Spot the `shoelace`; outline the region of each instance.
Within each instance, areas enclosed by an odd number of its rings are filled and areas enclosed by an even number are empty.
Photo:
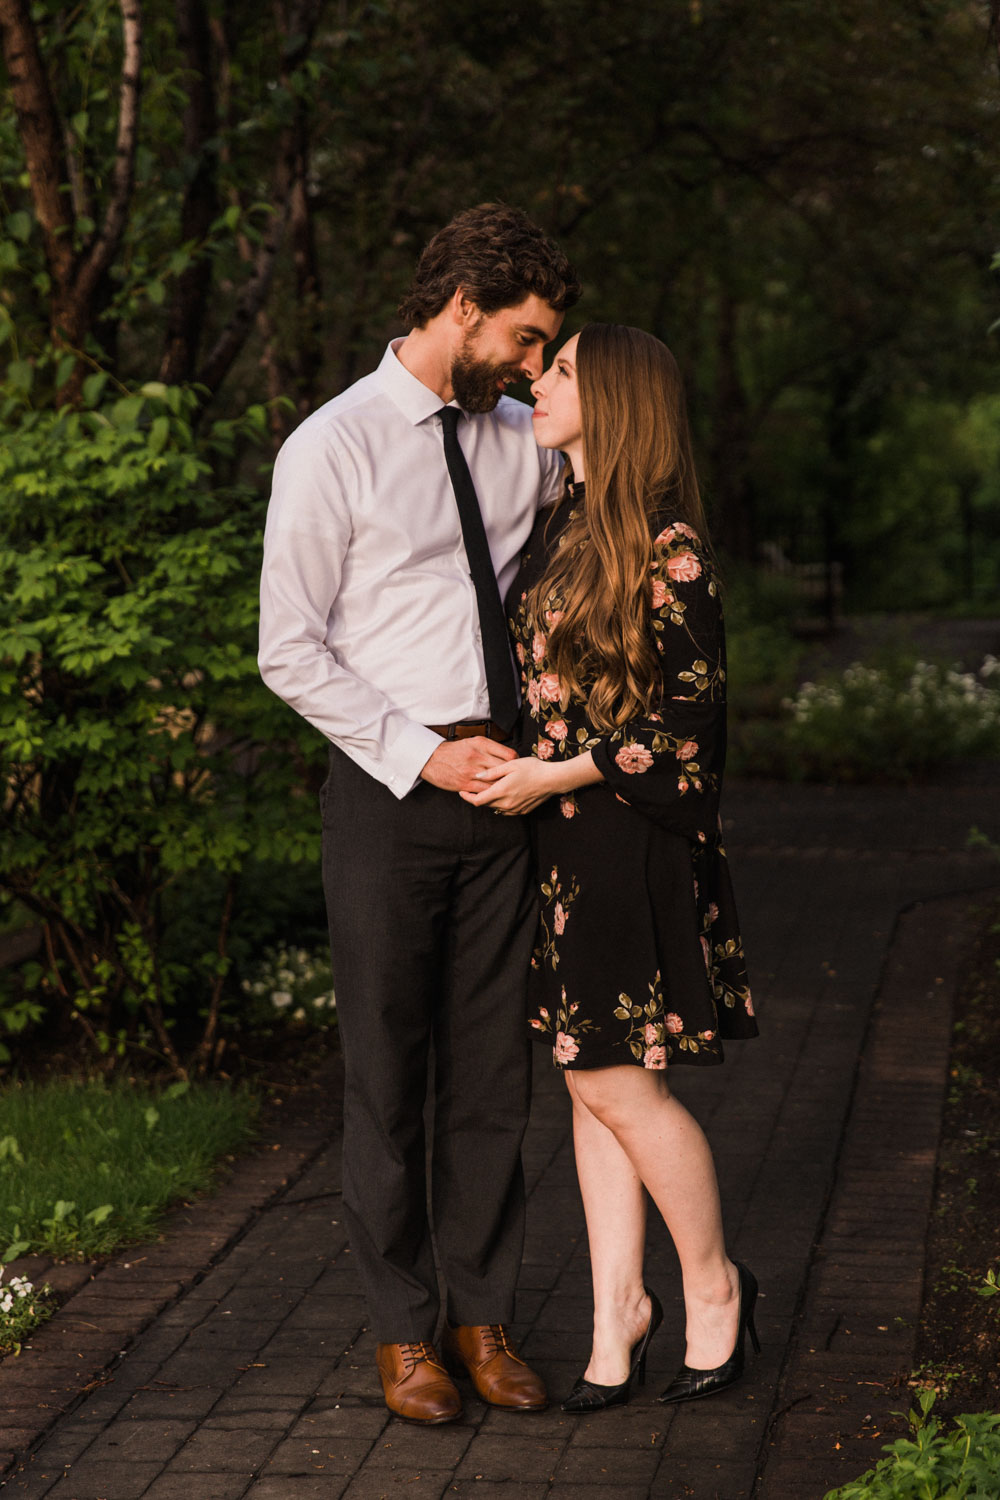
[[[516,1357],[513,1350],[509,1344],[505,1325],[487,1325],[484,1331],[484,1340],[492,1341],[492,1346],[489,1351],[489,1358],[501,1352],[505,1353],[512,1357]]]
[[[432,1345],[428,1341],[400,1344],[400,1351],[406,1370],[407,1374],[411,1373],[416,1364],[422,1360],[436,1365],[438,1362]]]

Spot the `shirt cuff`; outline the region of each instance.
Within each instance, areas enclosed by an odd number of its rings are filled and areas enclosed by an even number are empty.
[[[433,753],[443,741],[441,737],[429,728],[414,721],[408,721],[387,749],[380,771],[380,777],[398,799],[406,796],[418,783],[421,771]]]

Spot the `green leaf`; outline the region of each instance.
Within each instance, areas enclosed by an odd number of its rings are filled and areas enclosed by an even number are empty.
[[[158,454],[162,452],[167,443],[170,433],[170,422],[168,417],[160,414],[152,423],[148,440],[148,448],[151,453]]]
[[[104,371],[99,371],[92,374],[85,379],[82,386],[82,396],[84,405],[90,407],[96,405],[100,395],[108,381],[108,373]]]
[[[21,242],[27,242],[30,236],[33,222],[30,214],[23,210],[18,210],[8,215],[5,224],[6,231],[12,238]]]
[[[11,1134],[0,1138],[0,1162],[11,1160],[23,1166],[25,1162],[16,1137]]]
[[[30,391],[34,381],[35,369],[34,365],[28,360],[19,359],[11,362],[7,368],[7,378],[9,382],[15,389],[25,393]]]
[[[84,1216],[85,1220],[91,1222],[96,1225],[103,1223],[114,1211],[114,1204],[104,1204],[89,1212]]]

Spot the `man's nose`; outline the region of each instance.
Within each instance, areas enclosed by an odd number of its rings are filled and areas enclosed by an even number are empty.
[[[542,354],[540,350],[526,350],[520,366],[523,373],[533,382],[537,382],[541,377],[543,365]]]

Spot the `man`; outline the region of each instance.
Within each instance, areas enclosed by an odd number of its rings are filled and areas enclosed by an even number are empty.
[[[439,1313],[437,1261],[447,1290],[444,1348],[452,1367],[465,1369],[483,1400],[513,1410],[538,1410],[547,1403],[543,1383],[516,1355],[507,1332],[522,1247],[524,1202],[520,1148],[528,1107],[528,1061],[523,992],[534,929],[525,824],[464,803],[458,792],[482,789],[476,773],[515,753],[507,742],[517,710],[517,687],[501,602],[536,513],[559,490],[559,459],[533,443],[530,408],[502,395],[508,382],[541,374],[543,350],[580,292],[568,260],[521,211],[488,203],[460,215],[427,245],[401,312],[412,331],[389,346],[377,370],[322,407],[299,427],[278,454],[267,524],[261,598],[261,672],[267,684],[331,740],[330,772],[322,793],[324,877],[345,1074],[344,1207],[354,1258],[365,1284],[385,1400],[391,1412],[421,1422],[445,1422],[461,1415],[460,1395],[432,1344]],[[424,1109],[432,1054],[434,1103],[429,1214]]]

